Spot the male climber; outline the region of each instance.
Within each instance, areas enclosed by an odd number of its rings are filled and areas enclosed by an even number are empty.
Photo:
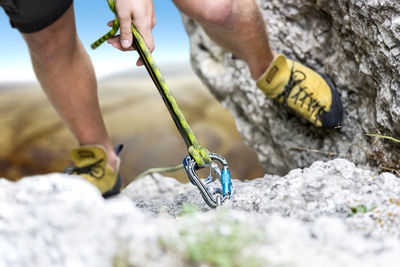
[[[11,25],[20,31],[27,44],[36,76],[47,96],[65,123],[79,143],[79,146],[71,151],[71,158],[76,165],[68,171],[83,177],[95,185],[105,197],[117,194],[121,186],[121,179],[119,175],[119,161],[118,153],[120,149],[113,149],[102,118],[98,101],[96,78],[92,64],[77,35],[72,0],[0,0],[0,4],[9,16]],[[249,68],[252,78],[257,81],[257,85],[267,96],[277,100],[318,127],[332,128],[340,124],[342,116],[342,109],[339,97],[334,87],[326,82],[319,74],[301,64],[288,59],[270,49],[265,25],[258,7],[254,0],[172,0],[179,10],[200,23],[206,32],[214,41],[246,62]],[[132,50],[132,35],[130,25],[134,24],[142,35],[150,51],[154,50],[152,30],[155,25],[155,14],[152,0],[115,0],[117,15],[120,22],[121,34],[109,40],[113,47],[122,50]],[[143,65],[139,59],[137,65]]]

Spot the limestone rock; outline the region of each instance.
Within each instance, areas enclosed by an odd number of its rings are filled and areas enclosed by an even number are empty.
[[[205,205],[197,189],[190,184],[182,184],[173,179],[158,175],[148,176],[131,184],[118,196],[105,201],[94,186],[79,177],[55,174],[25,178],[17,182],[10,182],[0,178],[0,266],[174,266],[388,266],[397,266],[400,252],[400,200],[396,198],[400,192],[400,180],[392,174],[384,173],[379,175],[372,171],[358,168],[352,163],[343,159],[326,162],[316,162],[310,168],[294,170],[284,177],[270,175],[251,181],[234,180],[235,195],[222,207],[212,211]]]
[[[340,218],[346,225],[352,229],[360,231],[369,236],[380,236],[384,231],[400,240],[400,179],[389,173],[378,174],[370,170],[357,168],[355,164],[343,159],[337,159],[324,163],[320,161],[316,162],[306,169],[295,169],[289,172],[286,176],[266,175],[262,178],[249,181],[234,180],[234,197],[223,206],[230,209],[239,210],[251,213],[276,214],[305,222],[313,222],[324,216]],[[188,203],[199,207],[205,211],[209,210],[197,189],[190,184],[181,185],[176,181],[159,175],[155,175],[129,185],[122,194],[134,201],[136,205],[153,214],[168,214],[174,217],[180,213],[184,203]],[[356,211],[356,207],[361,207],[362,212]],[[214,186],[219,186],[216,181]]]
[[[281,110],[258,90],[250,77],[247,67],[243,62],[217,46],[208,38],[199,25],[187,17],[183,18],[191,43],[191,59],[194,70],[220,102],[234,115],[238,129],[247,144],[255,150],[264,168],[267,173],[282,174],[293,168],[308,166],[316,160],[326,160],[341,156],[363,164],[369,162],[368,156],[371,152],[379,154],[380,162],[398,161],[399,155],[394,152],[397,144],[373,139],[364,134],[371,133],[380,133],[386,135],[400,137],[400,3],[395,0],[378,0],[354,1],[344,0],[332,1],[320,0],[316,1],[296,0],[259,0],[258,2],[266,21],[272,48],[321,72],[332,78],[336,84],[342,99],[345,111],[343,126],[338,130],[322,130],[314,127],[291,114],[281,116]]]
[[[167,257],[158,257],[162,252],[158,242],[159,235],[171,222],[164,223],[163,219],[155,220],[150,218],[134,207],[131,201],[125,198],[118,198],[105,201],[96,188],[81,178],[58,174],[25,178],[16,183],[0,180],[0,266],[121,266],[121,255],[128,257],[124,254],[130,250],[129,243],[137,243],[134,251],[135,259],[130,260],[131,264],[137,266],[152,266],[159,264],[166,266],[173,266],[172,261],[168,262]]]

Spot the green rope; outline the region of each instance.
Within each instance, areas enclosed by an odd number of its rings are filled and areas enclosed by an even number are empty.
[[[142,37],[133,24],[131,27],[134,38],[134,42],[137,50],[141,57],[150,75],[157,87],[164,100],[171,115],[188,148],[189,155],[194,159],[199,166],[210,164],[212,161],[209,155],[209,151],[204,147],[200,145],[178,105],[162,75],[150,53]],[[117,16],[115,16],[114,23],[112,29],[106,34],[96,41],[90,46],[94,49],[98,47],[107,40],[116,35],[119,29],[119,22]],[[107,0],[111,11],[116,15],[115,5],[114,0]]]
[[[151,168],[145,171],[140,174],[134,179],[135,181],[148,175],[150,175],[154,173],[164,173],[173,172],[181,169],[184,168],[184,165],[182,164],[179,165],[170,167],[163,167],[155,168]]]

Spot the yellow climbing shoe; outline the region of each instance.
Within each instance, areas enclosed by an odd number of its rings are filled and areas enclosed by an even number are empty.
[[[121,178],[119,174],[119,159],[118,157],[117,170],[113,171],[107,164],[107,154],[102,146],[82,146],[73,149],[70,155],[71,159],[74,163],[75,167],[67,167],[64,172],[70,174],[78,175],[86,179],[97,187],[105,198],[119,193],[121,186]],[[114,148],[117,155],[118,155],[122,149],[123,145],[119,145]]]
[[[331,128],[339,126],[342,120],[343,113],[342,104],[338,93],[335,87],[329,80],[324,78],[316,72],[309,68],[295,61],[288,59],[281,54],[278,54],[265,72],[257,82],[257,86],[269,97],[274,99],[295,111],[298,114],[317,126],[325,128]]]

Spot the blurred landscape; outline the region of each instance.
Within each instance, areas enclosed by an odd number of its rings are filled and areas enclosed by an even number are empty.
[[[99,96],[105,121],[111,138],[114,144],[122,143],[125,147],[121,155],[122,159],[121,172],[124,185],[128,184],[139,174],[149,168],[179,165],[188,152],[157,90],[143,67],[142,68],[105,77],[99,80]],[[0,83],[0,176],[12,180],[17,180],[21,177],[54,172],[61,172],[69,163],[69,151],[78,144],[60,120],[37,83]],[[214,98],[192,71],[189,65],[180,64],[179,66],[160,66],[162,71],[179,105],[200,143],[213,152],[218,153],[226,157],[229,161],[232,177],[239,179],[250,179],[263,176],[263,171],[254,152],[247,147],[236,130],[232,116]],[[166,175],[186,183],[187,178],[183,169]]]

